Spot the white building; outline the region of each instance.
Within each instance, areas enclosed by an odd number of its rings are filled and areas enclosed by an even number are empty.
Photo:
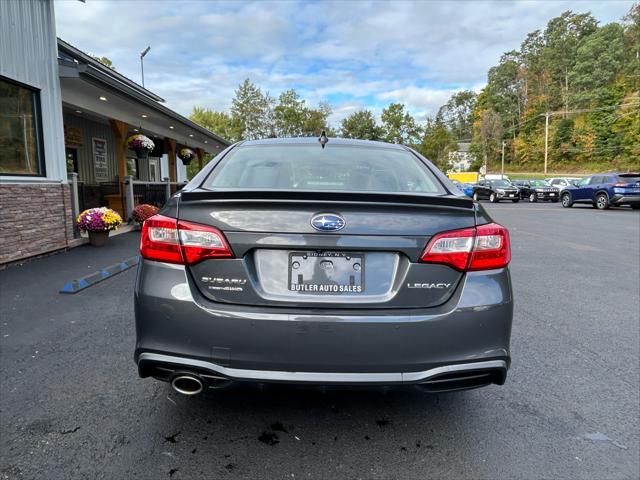
[[[175,155],[183,147],[189,147],[197,153],[200,166],[205,155],[218,153],[230,143],[162,105],[163,99],[56,37],[53,0],[0,0],[0,264],[69,247],[75,243],[73,210],[105,205],[124,213],[124,181],[127,176],[144,183],[136,185],[136,202],[161,203],[166,199],[166,185],[148,184],[166,177],[175,184],[184,178],[185,169]],[[139,158],[126,147],[126,138],[137,131],[155,140],[156,147],[147,159]],[[77,179],[78,202],[72,205],[76,190],[70,194],[68,173]]]
[[[469,151],[470,143],[465,142],[461,142],[457,144],[457,150],[453,152],[450,152],[448,157],[450,166],[450,172],[461,172],[468,171],[474,159],[473,155]]]

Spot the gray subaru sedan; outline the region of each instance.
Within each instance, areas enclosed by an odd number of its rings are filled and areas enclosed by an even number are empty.
[[[513,308],[509,269],[510,243],[507,229],[493,222],[482,206],[463,195],[433,164],[408,147],[384,143],[330,138],[273,139],[241,142],[226,149],[196,175],[188,185],[143,225],[135,294],[137,338],[135,360],[140,376],[169,382],[176,391],[189,395],[242,382],[330,385],[414,385],[428,392],[452,391],[504,383],[511,358],[509,348]]]

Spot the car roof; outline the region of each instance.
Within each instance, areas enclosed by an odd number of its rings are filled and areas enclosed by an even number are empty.
[[[319,145],[318,137],[291,137],[287,138],[273,138],[243,141],[238,145],[243,146],[274,145],[303,145],[308,144]],[[401,150],[407,149],[404,145],[375,141],[342,138],[328,137],[328,141],[327,145],[339,145],[358,146],[378,148],[389,148]]]

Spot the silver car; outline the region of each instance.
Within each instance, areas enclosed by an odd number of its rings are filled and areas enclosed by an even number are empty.
[[[560,193],[565,189],[570,186],[574,186],[582,179],[577,177],[554,177],[552,178],[548,178],[547,181],[551,186],[559,189]]]
[[[509,271],[510,247],[508,229],[493,222],[483,207],[463,195],[432,163],[404,145],[328,138],[314,139],[276,139],[240,142],[221,153],[155,215],[144,223],[141,236],[141,256],[135,290],[136,341],[135,360],[140,376],[170,382],[176,391],[189,395],[239,382],[278,382],[319,385],[413,385],[430,392],[458,390],[504,383],[510,362],[510,338],[513,310],[512,290]]]

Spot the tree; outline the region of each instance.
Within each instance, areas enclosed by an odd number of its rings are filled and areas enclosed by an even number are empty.
[[[305,105],[305,100],[301,98],[294,89],[290,89],[281,93],[278,99],[278,103],[274,109],[274,114],[275,128],[278,136],[285,137],[296,137],[302,135],[307,114],[307,109]]]
[[[242,139],[241,132],[241,126],[238,121],[225,112],[220,112],[206,108],[194,107],[188,118],[191,120],[212,132],[232,142],[238,141]]]
[[[319,136],[323,130],[329,135],[332,131],[328,124],[328,118],[332,112],[330,105],[326,103],[320,103],[317,109],[308,108],[304,99],[303,100],[293,88],[282,92],[274,109],[274,122],[277,135],[281,137]]]
[[[416,124],[414,119],[407,111],[406,113],[404,104],[393,103],[383,110],[381,116],[384,138],[387,142],[403,144],[415,144],[419,142],[420,129]]]
[[[574,65],[578,49],[583,39],[596,31],[597,27],[597,21],[590,13],[582,14],[576,14],[571,11],[565,11],[562,15],[549,21],[544,32],[545,47],[542,52],[543,60],[550,75],[552,88],[561,93],[557,98],[562,102],[558,104],[552,104],[552,108],[564,107],[565,111],[569,109],[570,83],[569,74]]]
[[[443,122],[439,120],[427,119],[426,123],[423,129],[424,132],[418,149],[420,153],[430,160],[445,172],[449,167],[449,153],[456,150],[457,144],[453,135]]]
[[[373,113],[369,110],[363,110],[352,113],[349,117],[342,120],[340,128],[340,135],[345,138],[349,138],[365,140],[381,140],[383,137],[383,129],[377,124]]]
[[[616,23],[612,23],[601,28],[586,39],[577,50],[574,66],[569,74],[569,80],[573,87],[573,91],[571,97],[577,106],[584,107],[594,106],[599,97],[603,95],[605,89],[612,84],[625,67],[624,30],[622,26]]]
[[[465,90],[454,93],[445,105],[441,106],[436,117],[438,121],[443,122],[454,138],[459,140],[470,139],[473,133],[473,120],[472,113],[476,100],[477,94],[470,90]]]
[[[303,123],[302,134],[305,136],[320,136],[323,130],[327,136],[335,136],[335,131],[328,125],[328,118],[332,112],[331,106],[327,103],[321,102],[317,109],[306,109],[304,122]]]
[[[502,135],[503,135],[502,121],[499,115],[494,110],[483,110],[479,118],[474,125],[474,139],[471,146],[471,151],[480,155],[483,159],[485,165],[489,165],[489,161],[497,158],[497,154],[501,146]]]
[[[240,138],[248,140],[264,138],[275,136],[275,127],[273,121],[273,108],[274,100],[268,93],[264,94],[259,87],[252,83],[249,79],[245,79],[235,92],[231,107],[231,116],[233,120],[239,126]]]
[[[115,67],[113,65],[113,63],[108,57],[104,56],[93,56],[92,54],[92,58],[93,58],[105,66],[115,71]]]

